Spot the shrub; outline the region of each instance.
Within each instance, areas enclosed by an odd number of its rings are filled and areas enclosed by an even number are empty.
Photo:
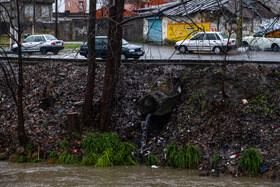
[[[58,163],[63,164],[75,164],[79,162],[78,157],[70,154],[69,152],[64,152],[59,156]]]
[[[94,165],[97,167],[104,167],[116,165],[136,165],[135,159],[131,153],[135,151],[135,147],[133,144],[126,142],[121,142],[116,134],[112,133],[106,133],[102,134],[98,133],[87,133],[84,139],[82,146],[84,150],[85,154],[84,159],[83,157],[82,164],[85,165]]]
[[[220,158],[219,154],[215,153],[212,158],[211,160],[211,164],[212,168],[216,168],[217,165],[220,159]]]
[[[61,143],[60,141],[60,148],[64,151],[66,151],[67,150],[69,146],[69,142],[68,141],[64,139]]]
[[[158,165],[159,161],[158,162],[158,157],[155,155],[148,155],[146,162],[146,164],[147,166]]]
[[[248,148],[246,149],[245,149],[240,160],[240,165],[243,171],[247,174],[251,176],[253,176],[257,175],[260,167],[261,162],[261,158],[259,152],[256,150],[252,148]]]
[[[178,149],[177,145],[173,144],[168,146],[167,147],[165,153],[166,154],[166,158],[168,161],[168,165],[175,167],[181,168],[190,169],[196,168],[200,161],[201,155],[201,151],[197,146],[190,144],[185,147]]]
[[[58,155],[56,151],[52,151],[52,153],[51,151],[48,158],[58,158]]]

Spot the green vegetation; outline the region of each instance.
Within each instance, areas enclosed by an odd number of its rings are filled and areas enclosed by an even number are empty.
[[[259,153],[256,149],[250,148],[246,148],[248,149],[245,149],[240,160],[240,165],[244,172],[249,175],[252,176],[256,176],[258,173],[260,166],[261,162],[261,158]]]
[[[216,168],[217,165],[220,159],[220,158],[219,154],[215,153],[212,158],[211,161],[211,166],[212,168]]]
[[[72,155],[68,152],[63,152],[59,157],[57,161],[58,163],[63,164],[75,164],[79,162],[79,160],[77,156]]]
[[[158,165],[159,161],[157,156],[155,155],[150,154],[150,156],[149,154],[146,160],[146,164],[147,166]]]
[[[70,44],[66,43],[68,44],[64,44],[64,49],[68,49],[77,50],[75,49],[79,50],[80,48],[80,44],[72,43],[73,44],[68,43]]]
[[[207,105],[207,103],[204,98],[205,98],[205,97],[207,93],[207,91],[206,90],[202,90],[201,92],[193,94],[186,102],[186,108],[185,106],[187,116],[189,116],[193,111],[193,110],[197,109],[201,111],[202,112],[204,111]]]
[[[49,155],[48,159],[49,158],[58,158],[58,155],[56,151],[52,151]]]
[[[274,110],[269,106],[273,103],[274,99],[273,97],[268,97],[260,95],[257,96],[253,98],[249,101],[250,111],[253,112],[265,114],[270,114],[274,113]]]
[[[66,151],[67,150],[69,146],[69,142],[68,141],[64,139],[61,143],[60,141],[60,148],[64,151]]]
[[[135,150],[135,146],[130,143],[126,142],[121,142],[116,134],[112,133],[106,133],[102,134],[98,133],[87,133],[85,138],[84,139],[82,146],[84,150],[85,154],[82,160],[81,164],[84,165],[95,165],[95,167],[104,167],[116,165],[136,165],[135,159],[134,158],[132,154]]]
[[[168,165],[179,168],[192,169],[196,168],[200,161],[202,153],[200,149],[196,146],[191,144],[189,144],[185,147],[183,147],[180,149],[178,149],[178,146],[174,144],[170,144],[172,145],[168,145],[165,149],[165,153],[168,164]]]

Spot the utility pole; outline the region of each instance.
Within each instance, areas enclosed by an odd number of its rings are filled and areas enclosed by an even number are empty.
[[[236,46],[239,47],[242,45],[242,30],[243,26],[242,22],[243,16],[242,12],[243,10],[243,0],[237,0],[237,25],[236,40]]]
[[[55,35],[57,39],[58,37],[58,0],[55,0]]]
[[[36,34],[35,33],[35,20],[36,22],[35,17],[35,0],[33,0],[33,18],[32,22],[33,20],[32,27],[32,35]]]

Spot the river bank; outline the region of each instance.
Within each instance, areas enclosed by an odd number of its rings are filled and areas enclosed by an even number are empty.
[[[214,154],[218,154],[221,158],[213,173],[226,173],[241,177],[243,173],[239,166],[239,161],[243,150],[249,146],[259,150],[262,160],[262,168],[260,176],[275,179],[280,179],[280,143],[279,139],[280,133],[279,95],[280,91],[280,68],[275,65],[264,66],[254,65],[228,65],[225,80],[225,89],[227,97],[223,98],[221,92],[222,71],[221,67],[215,66],[191,65],[187,66],[154,66],[133,64],[135,65],[122,65],[120,76],[121,78],[115,100],[112,120],[114,124],[112,131],[117,133],[123,141],[131,141],[139,148],[142,135],[142,130],[146,116],[139,112],[138,103],[140,99],[151,92],[156,90],[168,93],[179,93],[179,98],[172,113],[162,116],[152,116],[147,135],[147,144],[142,155],[151,154],[159,155],[161,165],[165,165],[163,150],[166,145],[173,143],[180,145],[185,145],[189,143],[199,146],[203,151],[202,163],[198,166],[202,175],[212,175],[211,160]],[[94,127],[81,126],[81,133],[70,135],[67,130],[67,114],[73,112],[80,112],[84,97],[87,74],[87,67],[69,63],[43,63],[25,66],[25,125],[28,137],[33,146],[38,149],[42,158],[46,158],[51,151],[59,151],[59,143],[66,139],[70,141],[70,146],[77,150],[78,154],[82,152],[80,145],[85,133],[89,131],[95,131]],[[20,147],[17,141],[16,124],[16,109],[9,91],[1,86],[1,93],[0,152],[6,156],[13,154]],[[101,95],[104,76],[104,65],[98,64],[97,69],[94,105],[96,109],[96,123],[98,123],[98,113],[99,99]],[[47,107],[41,104],[45,87],[50,87],[51,105]]]

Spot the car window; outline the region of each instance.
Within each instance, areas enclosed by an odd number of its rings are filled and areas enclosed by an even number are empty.
[[[126,40],[122,39],[122,45],[126,45],[129,44]]]
[[[257,33],[252,36],[254,37],[262,37],[263,36],[263,32],[257,32]]]
[[[192,38],[189,40],[203,40],[204,34],[198,34],[196,35]]]
[[[35,38],[35,42],[38,42],[45,41],[43,37],[44,36],[36,36]]]
[[[49,40],[57,40],[54,36],[50,35],[45,35],[46,39]]]
[[[211,33],[207,33],[206,36],[206,40],[216,40],[216,37],[214,33],[209,34]]]
[[[95,45],[98,46],[102,46],[102,39],[98,38],[95,38]]]
[[[224,32],[223,34],[222,32],[218,34],[224,39],[228,39],[228,37]]]
[[[107,38],[103,38],[102,41],[102,46],[105,46],[106,47],[108,42]]]
[[[221,40],[221,39],[219,35],[215,33],[215,35],[217,39],[217,40]]]
[[[35,40],[35,36],[30,36],[24,40],[27,42],[34,42]]]

